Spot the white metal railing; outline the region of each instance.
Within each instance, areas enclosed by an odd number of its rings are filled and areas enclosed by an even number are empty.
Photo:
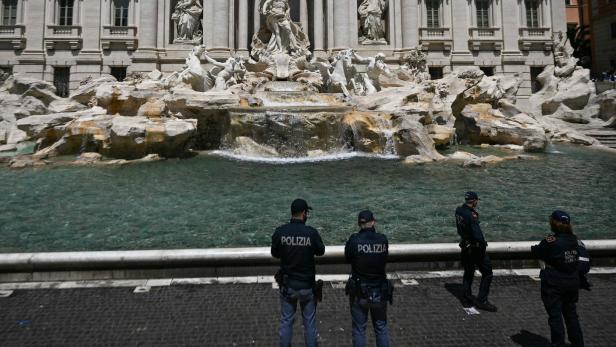
[[[548,37],[549,31],[550,33],[550,28],[536,27],[526,27],[518,29],[521,37],[537,38],[541,38]]]
[[[22,25],[0,25],[0,38],[3,37],[20,37],[24,35],[24,26]]]
[[[103,26],[103,36],[108,37],[127,37],[129,38],[136,37],[137,33],[137,27],[133,26]]]
[[[435,39],[450,39],[450,29],[448,28],[444,28],[440,27],[436,28],[428,27],[423,27],[419,29],[420,33],[420,38],[424,40]]]
[[[469,32],[470,36],[472,39],[491,38],[496,38],[500,31],[500,28],[487,28],[471,27],[473,28],[469,28]]]
[[[70,26],[52,25],[48,25],[47,30],[47,36],[50,37],[56,36],[69,37],[81,37],[81,26]]]
[[[228,266],[240,264],[248,264],[252,266],[277,264],[278,261],[270,256],[270,247],[260,247],[256,248],[226,248],[204,249],[166,250],[76,252],[26,253],[14,253],[0,254],[0,272],[65,270],[78,269],[83,270],[152,267],[189,266]],[[389,248],[389,254],[390,258],[399,260],[432,261],[451,259],[458,256],[460,251],[458,243],[439,243],[437,244],[392,244]],[[539,242],[490,242],[488,248],[488,253],[496,258],[505,259],[532,259],[530,252],[530,247]],[[588,240],[584,242],[591,254],[611,254],[611,257],[616,257],[616,240]],[[344,252],[344,246],[327,246],[325,255],[318,258],[319,262],[338,264],[345,263]]]

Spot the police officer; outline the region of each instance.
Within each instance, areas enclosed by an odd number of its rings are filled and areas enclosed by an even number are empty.
[[[345,246],[345,256],[348,263],[352,264],[352,273],[346,288],[347,293],[350,297],[350,307],[352,319],[352,339],[354,347],[363,347],[367,344],[365,333],[369,312],[375,333],[377,346],[382,347],[389,346],[389,340],[387,324],[387,300],[391,302],[393,286],[387,279],[385,270],[388,253],[388,240],[386,236],[376,232],[374,214],[367,210],[359,213],[358,223],[361,230],[350,237]]]
[[[464,268],[463,285],[463,291],[464,305],[469,306],[474,304],[476,308],[492,312],[496,312],[498,308],[488,301],[488,297],[493,275],[491,260],[486,252],[487,243],[480,227],[479,215],[476,209],[479,201],[477,193],[468,191],[465,195],[465,203],[457,208],[455,212],[457,231],[461,238],[460,246],[461,250],[461,262]],[[475,300],[472,295],[472,284],[476,267],[478,268],[482,276],[478,294]]]
[[[568,331],[569,339],[573,346],[580,347],[584,345],[582,333],[576,310],[580,285],[586,289],[590,288],[585,276],[590,268],[588,254],[584,245],[573,233],[570,216],[566,212],[557,210],[552,213],[550,220],[551,233],[537,245],[531,247],[532,254],[544,263],[545,268],[540,271],[541,285],[541,295],[548,317],[551,334],[551,346],[565,346],[565,329],[563,323],[563,316]]]
[[[280,259],[280,269],[276,276],[280,288],[281,316],[281,323],[279,333],[279,346],[284,347],[291,346],[293,325],[298,301],[301,308],[303,319],[305,345],[310,347],[317,346],[316,311],[317,302],[315,292],[315,263],[314,256],[322,256],[325,251],[325,247],[317,230],[305,224],[308,218],[309,210],[313,210],[304,199],[295,199],[291,205],[292,218],[290,222],[277,228],[272,237],[271,255]]]

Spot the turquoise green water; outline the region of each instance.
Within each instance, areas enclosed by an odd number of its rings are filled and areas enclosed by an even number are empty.
[[[578,147],[560,146],[536,160],[508,162],[482,169],[464,169],[453,163],[408,167],[395,160],[356,158],[338,161],[281,165],[237,161],[209,155],[187,160],[177,160],[121,167],[55,167],[20,171],[0,170],[0,252],[194,248],[240,246],[267,246],[274,227],[288,220],[289,203],[296,197],[305,197],[314,208],[309,223],[319,230],[327,244],[342,244],[355,229],[356,213],[368,207],[375,212],[379,229],[388,235],[392,242],[405,243],[452,242],[457,240],[452,213],[466,190],[477,190],[482,199],[479,208],[484,231],[489,241],[540,239],[547,231],[547,217],[554,208],[561,208],[571,212],[577,233],[587,239],[616,238],[616,155]]]

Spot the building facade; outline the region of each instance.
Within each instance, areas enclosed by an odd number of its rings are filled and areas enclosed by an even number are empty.
[[[221,59],[233,54],[249,56],[252,37],[264,24],[259,5],[266,1],[252,0],[0,0],[0,67],[56,83],[60,93],[66,94],[87,77],[111,74],[120,79],[130,72],[147,72],[158,69],[166,73],[180,69],[188,52],[195,43],[204,43],[212,57]],[[567,31],[565,0],[289,0],[292,20],[300,24],[309,37],[311,50],[316,57],[326,57],[333,51],[352,48],[362,55],[385,53],[388,62],[394,64],[410,49],[418,47],[426,51],[431,74],[436,78],[459,65],[478,65],[487,73],[519,74],[525,79],[520,92],[523,97],[532,94],[532,80],[545,66],[553,64],[552,51],[552,34]]]
[[[590,19],[591,35],[593,54],[593,62],[592,67],[593,75],[599,77],[605,72],[616,73],[616,0],[584,0],[590,3]]]

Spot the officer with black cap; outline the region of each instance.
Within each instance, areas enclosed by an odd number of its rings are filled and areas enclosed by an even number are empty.
[[[493,275],[491,260],[486,252],[487,243],[480,227],[479,215],[476,209],[479,201],[477,193],[468,191],[465,195],[465,203],[457,208],[455,212],[457,231],[461,238],[460,246],[461,250],[461,262],[464,268],[463,285],[463,295],[466,307],[473,304],[476,308],[492,312],[496,312],[498,308],[488,301],[488,297]],[[475,300],[472,295],[472,284],[476,267],[478,268],[482,276],[478,294]]]
[[[354,347],[363,347],[367,345],[365,333],[369,312],[371,317],[376,339],[376,346],[381,347],[389,346],[389,340],[387,324],[387,301],[392,302],[393,286],[386,278],[386,263],[388,255],[388,240],[386,236],[376,232],[374,214],[370,211],[366,210],[359,213],[358,222],[361,230],[350,237],[345,246],[345,256],[348,263],[352,264],[352,274],[347,284],[346,291],[350,298],[350,306],[352,318],[352,339]]]
[[[281,314],[281,323],[279,333],[279,346],[284,347],[292,346],[293,326],[298,301],[301,308],[303,319],[305,345],[310,347],[317,346],[317,331],[316,327],[317,285],[315,281],[315,256],[322,256],[325,251],[325,247],[317,230],[305,224],[311,208],[304,199],[295,199],[291,205],[292,218],[290,223],[278,227],[272,237],[271,253],[273,257],[280,259],[280,269],[276,275],[280,290]]]
[[[541,282],[541,297],[548,315],[548,321],[551,333],[551,346],[565,346],[565,328],[563,324],[563,316],[565,321],[570,342],[576,347],[584,346],[583,337],[576,309],[580,287],[590,290],[590,285],[585,278],[590,268],[588,253],[584,245],[573,232],[570,215],[563,211],[555,210],[550,217],[550,227],[552,232],[537,245],[531,247],[532,254],[543,262],[540,274]]]

